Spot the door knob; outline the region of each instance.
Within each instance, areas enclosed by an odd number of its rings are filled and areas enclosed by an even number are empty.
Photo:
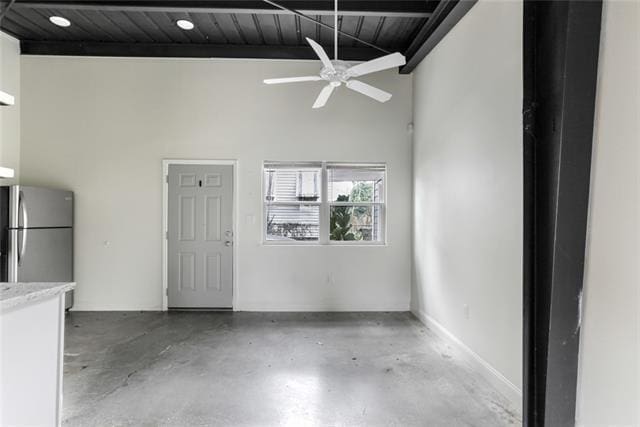
[[[225,246],[229,247],[232,246],[232,241],[225,241]]]

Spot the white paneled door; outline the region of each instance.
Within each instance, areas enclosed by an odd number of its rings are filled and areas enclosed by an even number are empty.
[[[170,164],[168,170],[168,308],[231,308],[232,302],[233,210],[233,165],[222,165]]]

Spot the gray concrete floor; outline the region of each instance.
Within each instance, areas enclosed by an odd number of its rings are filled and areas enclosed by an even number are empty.
[[[68,426],[157,425],[187,426],[196,425],[251,426],[491,426],[520,425],[520,418],[503,397],[459,359],[450,347],[408,313],[329,313],[133,312],[72,312],[67,315],[64,378],[64,400],[63,423]]]

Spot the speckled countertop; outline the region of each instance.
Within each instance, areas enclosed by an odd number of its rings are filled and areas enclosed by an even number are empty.
[[[0,310],[5,310],[29,303],[30,302],[50,298],[75,288],[75,282],[44,282],[14,283],[0,282]]]

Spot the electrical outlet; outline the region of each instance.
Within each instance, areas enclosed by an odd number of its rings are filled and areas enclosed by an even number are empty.
[[[470,318],[470,308],[468,304],[464,304],[463,307],[463,311],[465,319],[469,320]]]

